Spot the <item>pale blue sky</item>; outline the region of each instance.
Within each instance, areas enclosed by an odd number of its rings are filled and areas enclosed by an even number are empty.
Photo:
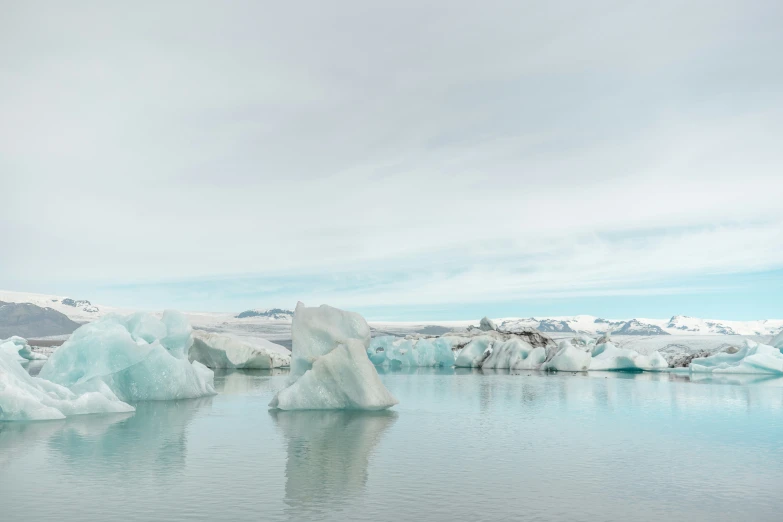
[[[0,21],[0,289],[72,295],[123,306],[221,310],[326,302],[363,311],[377,318],[459,318],[586,313],[618,317],[687,314],[733,319],[783,316],[779,298],[783,265],[783,69],[777,66],[783,43],[783,4],[775,1],[549,2],[165,2],[0,2],[4,15]]]

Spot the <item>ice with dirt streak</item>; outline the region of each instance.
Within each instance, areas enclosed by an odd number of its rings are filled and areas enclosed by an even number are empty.
[[[269,404],[270,408],[285,410],[315,410],[338,409],[383,410],[399,403],[385,387],[367,354],[370,341],[370,328],[362,316],[356,313],[343,311],[326,305],[307,308],[300,301],[296,308],[292,325],[292,353],[290,385],[279,392]]]

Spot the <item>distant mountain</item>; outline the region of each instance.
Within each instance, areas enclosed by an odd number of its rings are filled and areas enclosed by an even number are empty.
[[[69,334],[82,325],[73,321],[63,314],[51,308],[45,308],[29,303],[7,303],[0,306],[0,338],[7,338],[15,335],[26,338],[30,338]]]
[[[612,334],[619,335],[670,335],[668,332],[664,331],[661,327],[647,323],[641,322],[635,319],[623,323],[621,327],[611,332]]]
[[[276,308],[260,310],[255,309],[247,310],[235,316],[238,319],[258,317],[268,318],[278,320],[291,320],[293,317],[294,311]]]
[[[564,317],[509,318],[497,321],[501,331],[512,332],[526,328],[534,328],[542,332],[555,333],[576,333],[592,335],[602,335],[608,333],[616,335],[721,335],[772,336],[783,329],[783,320],[734,321],[702,319],[679,315],[674,316],[667,320],[663,319],[634,318],[626,320],[614,320],[586,315]]]

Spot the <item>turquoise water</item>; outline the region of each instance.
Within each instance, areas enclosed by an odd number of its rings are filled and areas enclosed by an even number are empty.
[[[216,375],[219,396],[203,400],[139,404],[136,414],[84,417],[54,422],[0,425],[0,521],[208,520],[467,521],[555,520],[624,521],[631,520],[780,521],[783,504],[783,380],[748,378],[691,382],[685,377],[667,374],[545,374],[421,369],[413,372],[383,374],[385,383],[401,402],[390,412],[269,412],[266,404],[287,379],[284,372],[235,372]]]

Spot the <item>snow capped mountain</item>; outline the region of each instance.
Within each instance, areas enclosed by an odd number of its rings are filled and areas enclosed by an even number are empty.
[[[671,335],[665,331],[660,327],[652,324],[642,322],[636,319],[632,319],[622,324],[620,328],[613,330],[611,333],[618,335]]]
[[[783,319],[748,321],[741,321],[702,319],[683,316],[674,316],[669,319],[634,318],[627,320],[612,320],[586,315],[567,317],[508,318],[497,320],[500,330],[511,332],[525,328],[535,328],[542,332],[579,333],[591,335],[600,335],[608,332],[617,335],[740,335],[751,336],[772,336],[783,329]]]
[[[511,318],[493,319],[501,331],[509,332],[522,331],[531,328],[551,334],[583,334],[599,336],[608,332],[617,335],[654,336],[660,335],[695,336],[717,335],[774,336],[783,330],[783,319],[740,321],[705,319],[676,315],[668,319],[633,318],[625,319],[608,319],[590,315],[575,316]],[[240,313],[212,312],[184,312],[194,327],[213,331],[236,330],[254,335],[267,335],[271,328],[279,338],[288,337],[293,314],[291,310],[279,308],[246,310]],[[88,300],[59,296],[5,291],[0,290],[0,302],[15,303],[30,303],[45,308],[51,308],[80,323],[89,322],[110,313],[131,314],[134,310],[93,304]],[[467,321],[371,322],[375,329],[387,332],[423,332],[428,329],[437,328],[439,332],[464,329],[471,325],[479,325],[478,321]]]

